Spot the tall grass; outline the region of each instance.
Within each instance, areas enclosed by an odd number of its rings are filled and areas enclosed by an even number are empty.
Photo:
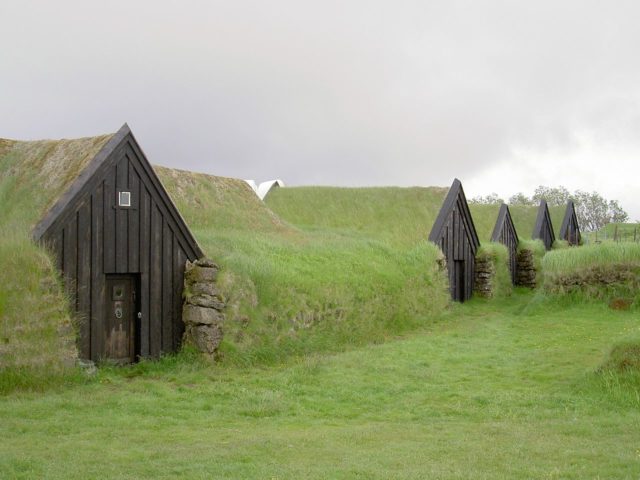
[[[511,295],[513,291],[513,287],[511,279],[511,274],[509,268],[509,253],[506,247],[500,243],[488,242],[480,246],[476,255],[476,259],[488,259],[492,264],[495,272],[492,280],[493,296],[497,298]]]
[[[599,267],[607,268],[612,266],[623,265],[634,267],[640,266],[640,245],[632,243],[620,243],[618,244],[588,245],[577,248],[562,249],[557,251],[551,251],[544,257],[543,264],[543,269],[546,275],[563,275],[580,272],[590,268]]]
[[[446,279],[437,266],[438,248],[425,241],[430,225],[420,223],[414,214],[412,228],[406,228],[409,223],[408,205],[416,206],[415,198],[425,200],[425,211],[422,218],[437,214],[442,189],[355,189],[321,188],[277,189],[267,197],[278,203],[277,213],[285,215],[285,222],[261,201],[243,181],[160,168],[158,173],[206,253],[222,265],[220,284],[228,304],[221,352],[225,361],[244,364],[269,363],[294,355],[342,349],[347,345],[375,342],[426,323],[447,305]]]
[[[613,308],[638,308],[640,297],[640,245],[629,243],[604,243],[573,248],[568,248],[551,251],[542,260],[543,282],[543,295],[553,298],[565,297],[564,302],[609,302]]]

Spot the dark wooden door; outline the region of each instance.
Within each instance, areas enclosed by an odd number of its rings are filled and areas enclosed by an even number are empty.
[[[135,361],[135,340],[134,336],[135,328],[136,302],[135,281],[134,276],[118,275],[108,275],[106,281],[105,344],[105,359],[117,363],[130,363]]]

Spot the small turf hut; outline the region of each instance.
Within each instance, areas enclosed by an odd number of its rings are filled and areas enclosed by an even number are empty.
[[[456,301],[464,301],[470,298],[473,290],[475,270],[475,256],[480,243],[461,183],[458,179],[455,179],[446,197],[429,236],[429,240],[437,244],[441,249],[446,259],[448,271],[451,296]]]
[[[510,208],[506,205],[502,203],[482,204],[472,202],[469,206],[481,244],[488,242],[502,243],[507,249],[509,257],[509,262],[508,267],[510,271],[512,282],[515,282],[517,258],[517,251],[519,239]]]
[[[540,203],[537,214],[536,221],[532,234],[532,239],[541,239],[547,251],[552,248],[555,239],[555,235],[550,213],[546,202],[543,198]]]
[[[52,199],[52,206],[32,231],[34,239],[45,244],[54,255],[79,319],[79,353],[82,358],[97,360],[105,359],[121,362],[135,361],[139,357],[157,357],[162,352],[172,352],[178,348],[184,329],[182,321],[182,294],[185,263],[202,257],[202,251],[140,148],[126,123],[117,133],[100,139],[95,150],[89,153],[69,148],[44,161],[49,168],[69,169],[56,197]],[[58,151],[54,141],[49,151]]]
[[[514,285],[516,280],[517,260],[517,251],[519,239],[510,213],[509,207],[505,204],[501,204],[496,223],[491,238],[491,242],[499,242],[506,246],[509,253],[509,268],[512,282]]]
[[[581,234],[573,201],[569,200],[567,204],[559,235],[560,239],[566,241],[571,245],[579,245],[581,242]]]

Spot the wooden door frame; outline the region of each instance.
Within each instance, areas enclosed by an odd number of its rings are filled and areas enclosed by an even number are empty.
[[[133,363],[138,361],[140,357],[140,321],[138,317],[138,312],[140,312],[140,274],[136,273],[116,273],[112,274],[105,274],[105,297],[104,301],[105,315],[105,320],[109,314],[109,307],[112,301],[110,289],[107,286],[118,280],[126,280],[131,287],[131,293],[133,297],[130,301],[131,313],[130,323],[129,342],[130,362]],[[106,362],[111,359],[105,358]],[[103,327],[106,328],[106,323]]]

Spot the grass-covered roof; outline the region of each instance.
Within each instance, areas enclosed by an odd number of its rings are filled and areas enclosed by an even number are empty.
[[[516,230],[521,240],[528,240],[532,238],[532,234],[534,229],[537,217],[539,206],[510,205],[509,207]],[[558,238],[566,206],[548,206],[555,237]]]
[[[500,204],[478,204],[470,203],[469,207],[481,245],[491,241],[491,237],[497,220],[500,209]]]
[[[68,140],[21,141],[0,139],[0,251],[0,319],[0,336],[3,340],[0,346],[0,390],[13,388],[26,378],[23,369],[34,369],[38,372],[29,375],[40,386],[49,383],[73,363],[75,343],[66,296],[50,258],[42,247],[31,242],[31,233],[34,226],[69,187],[84,168],[113,135],[103,135],[96,137]]]
[[[35,224],[70,186],[80,173],[114,134],[76,139],[22,141],[0,139],[0,189],[4,207],[2,217],[7,220],[11,217],[28,228],[32,228]]]
[[[256,233],[288,233],[293,229],[284,222],[263,203],[244,180],[217,176],[157,166],[153,166],[155,171],[181,213],[190,226],[198,230],[210,229],[254,231]]]
[[[334,187],[317,187],[288,187],[273,190],[265,199],[266,204],[284,220],[306,230],[329,229],[340,231],[346,234],[363,235],[389,242],[394,245],[406,247],[426,240],[444,201],[449,188],[437,187],[372,187],[356,188]]]

